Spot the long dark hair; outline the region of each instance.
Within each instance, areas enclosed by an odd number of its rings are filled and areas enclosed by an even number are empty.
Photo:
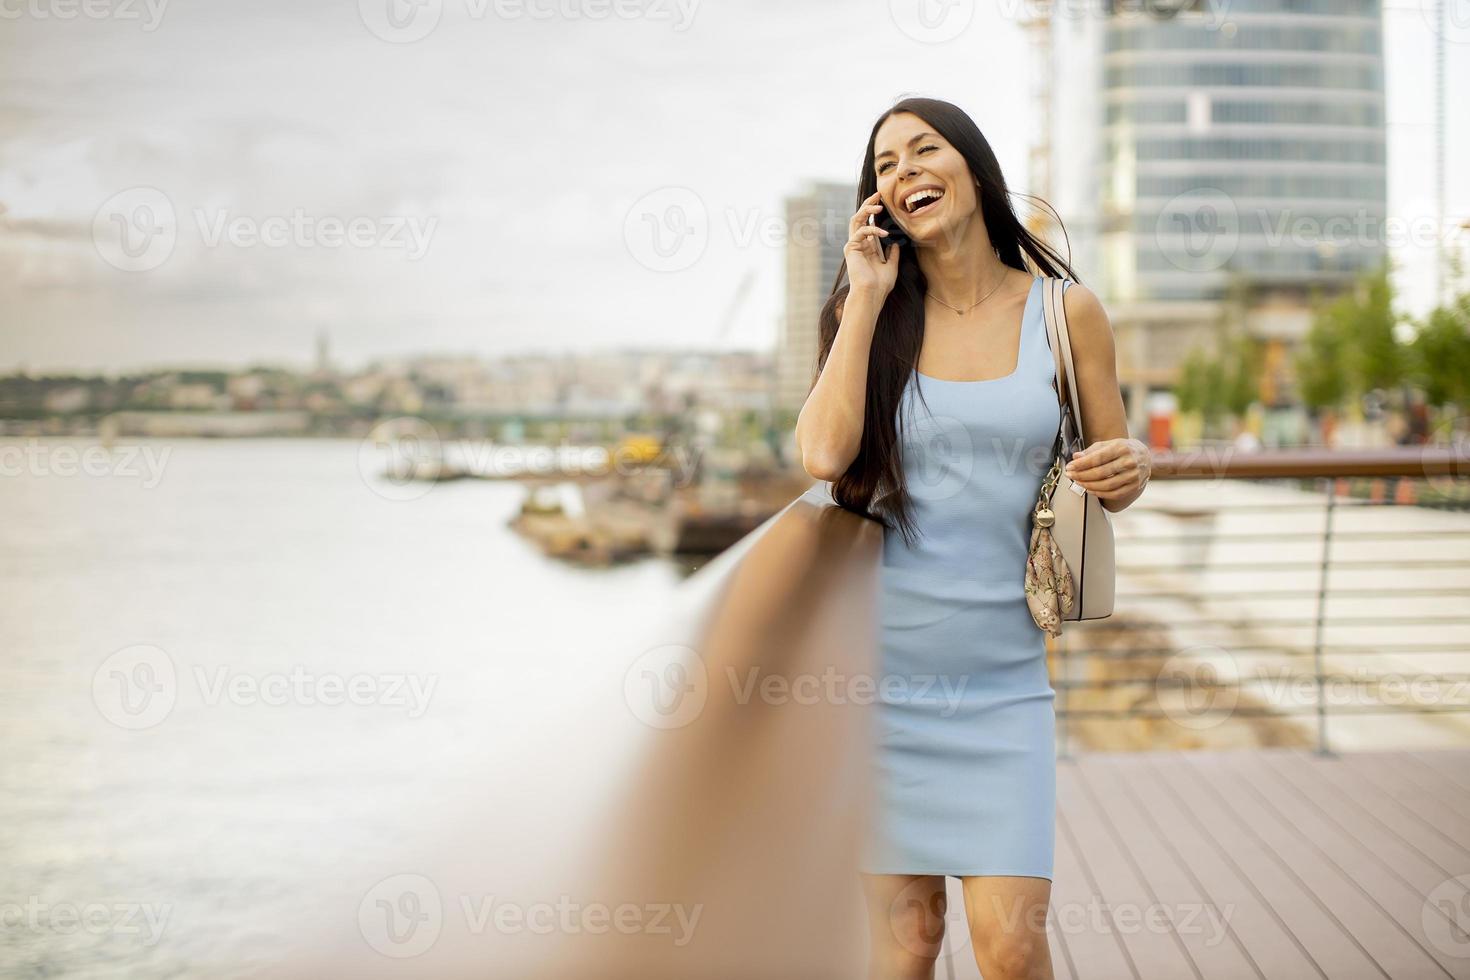
[[[910,543],[917,532],[904,479],[896,417],[901,397],[921,351],[924,332],[924,303],[928,283],[911,253],[903,258],[894,286],[879,314],[868,361],[864,428],[857,456],[832,488],[832,499],[841,507],[899,530]],[[992,244],[1003,264],[1031,273],[1080,281],[1062,255],[1026,230],[1016,215],[997,158],[980,129],[964,111],[947,101],[912,96],[896,103],[875,120],[865,150],[853,212],[878,189],[874,167],[874,139],[883,122],[896,113],[911,113],[921,118],[961,153],[978,183],[978,203]],[[840,324],[839,313],[849,289],[845,256],[830,293],[819,314],[818,362],[811,386],[825,365]]]

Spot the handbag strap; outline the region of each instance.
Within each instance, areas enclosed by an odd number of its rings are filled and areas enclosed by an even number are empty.
[[[1045,277],[1043,281],[1043,311],[1052,353],[1056,366],[1058,401],[1063,407],[1070,405],[1072,415],[1082,447],[1087,445],[1084,422],[1079,399],[1071,380],[1074,376],[1073,359],[1063,302],[1066,279]]]

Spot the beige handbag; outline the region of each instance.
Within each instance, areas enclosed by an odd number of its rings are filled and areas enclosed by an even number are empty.
[[[1065,280],[1048,277],[1043,280],[1043,310],[1049,341],[1055,361],[1061,418],[1052,465],[1044,478],[1032,518],[1033,525],[1025,577],[1025,592],[1031,613],[1039,628],[1054,638],[1062,633],[1062,622],[1106,618],[1113,613],[1115,590],[1114,536],[1109,514],[1099,498],[1073,483],[1063,470],[1066,461],[1087,445],[1080,403],[1071,380],[1075,373],[1062,299]]]

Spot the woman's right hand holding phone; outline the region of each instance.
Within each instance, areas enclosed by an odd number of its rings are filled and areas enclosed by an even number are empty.
[[[865,200],[862,206],[850,220],[849,239],[843,248],[851,291],[867,291],[879,299],[886,299],[896,281],[901,249],[895,245],[885,245],[883,240],[888,234],[886,230],[868,222],[870,217],[882,214],[883,208],[879,193],[876,192]]]

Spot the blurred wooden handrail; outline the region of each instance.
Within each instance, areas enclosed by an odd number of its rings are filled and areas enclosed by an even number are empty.
[[[1152,477],[1160,479],[1363,477],[1393,477],[1470,476],[1470,457],[1463,449],[1439,445],[1427,445],[1420,447],[1405,447],[1335,450],[1319,448],[1268,450],[1242,450],[1229,446],[1207,447],[1182,452],[1159,450],[1153,452]]]
[[[516,977],[520,980],[687,980],[776,977],[846,980],[864,973],[867,921],[857,869],[869,795],[869,708],[877,686],[877,619],[881,526],[836,506],[819,482],[684,582],[667,608],[627,611],[651,619],[630,648],[620,642],[595,651],[568,690],[531,691],[548,705],[541,728],[522,732],[515,751],[464,772],[472,789],[445,824],[407,821],[401,847],[365,855],[337,871],[316,897],[323,919],[297,924],[285,959],[271,977],[440,978]],[[505,929],[476,902],[490,895],[513,917]],[[535,923],[515,903],[556,910]],[[414,814],[439,809],[437,800],[424,799]]]

